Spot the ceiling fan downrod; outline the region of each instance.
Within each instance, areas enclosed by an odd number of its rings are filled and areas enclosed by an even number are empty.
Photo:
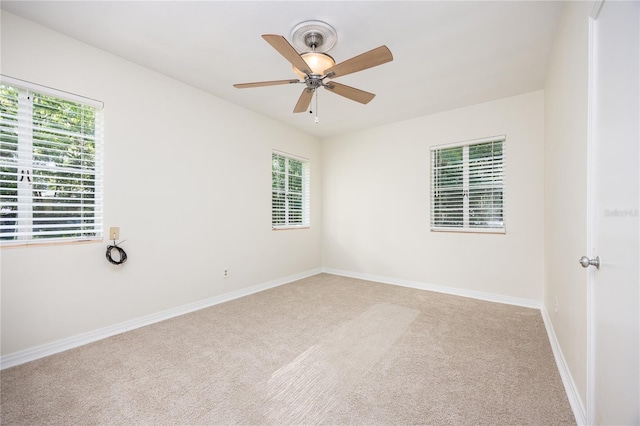
[[[312,49],[312,53],[316,51],[316,48],[320,47],[323,43],[324,39],[320,33],[313,32],[306,34],[304,41],[307,46]]]

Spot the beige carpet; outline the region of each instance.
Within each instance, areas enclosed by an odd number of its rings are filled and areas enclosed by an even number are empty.
[[[323,274],[106,339],[99,342],[1,371],[1,424],[6,425],[96,425],[317,424],[346,425],[404,424],[459,425],[554,425],[575,424],[550,347],[539,311],[329,275]]]

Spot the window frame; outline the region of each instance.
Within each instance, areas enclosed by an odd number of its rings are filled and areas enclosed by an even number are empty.
[[[506,195],[506,135],[498,135],[489,137],[433,146],[430,149],[430,231],[435,232],[451,232],[474,233],[506,234],[505,205]],[[470,168],[469,151],[470,147],[495,142],[501,143],[501,158],[498,164],[501,172],[497,174],[501,183],[499,187],[501,196],[501,226],[472,226],[470,220],[471,210],[469,198],[470,186],[469,181],[471,172]],[[453,148],[462,148],[462,158],[461,162],[462,172],[462,185],[453,187],[459,191],[462,190],[462,225],[445,226],[441,223],[436,223],[436,191],[442,188],[437,186],[437,172],[442,168],[436,168],[434,164],[436,153]],[[496,157],[491,157],[493,162]]]
[[[271,187],[272,194],[271,217],[271,222],[272,230],[303,229],[307,229],[311,227],[310,212],[310,162],[308,159],[277,150],[272,150]],[[292,196],[300,196],[301,205],[299,211],[300,222],[291,221],[291,217],[295,214],[298,209],[293,209],[290,201]],[[276,157],[284,159],[285,163],[285,168],[284,173],[274,169],[274,163]],[[280,174],[284,176],[284,189],[279,189],[275,188],[275,173]],[[293,175],[288,172],[291,170],[291,162],[295,162],[300,164],[301,173],[300,176]],[[292,184],[291,179],[299,177],[301,180],[299,184],[300,191],[291,190]],[[277,208],[276,194],[284,195],[285,202],[283,208]],[[284,218],[284,222],[276,221],[276,213],[280,213]]]
[[[15,170],[15,187],[16,219],[13,225],[4,225],[9,219],[1,219],[0,224],[9,230],[14,239],[0,239],[0,246],[4,248],[18,246],[103,241],[103,151],[104,147],[103,102],[4,75],[0,75],[0,83],[17,91],[17,121],[15,127],[15,145],[10,141],[3,147],[9,151],[16,150],[15,162],[0,159],[0,164],[8,168],[4,177],[11,177]],[[34,99],[42,97],[50,102],[61,101],[81,110],[91,108],[93,133],[70,133],[52,126],[46,122],[42,125],[33,123]],[[93,153],[88,154],[84,149],[80,150],[81,155],[80,166],[60,165],[52,160],[47,164],[38,161],[34,149],[37,143],[42,151],[46,145],[50,146],[51,154],[40,153],[39,157],[51,155],[64,143],[35,137],[38,132],[51,132],[62,137],[91,140]],[[72,188],[90,188],[91,202],[85,204],[84,194],[75,203],[74,207],[65,209],[64,204],[77,198],[43,198],[49,190],[36,188],[43,185],[57,185],[56,191],[69,191],[73,194],[78,193]],[[80,225],[73,227],[60,221],[68,211],[68,218],[77,217]],[[3,197],[15,197],[4,191],[11,191],[12,185],[10,179],[0,185],[3,190]],[[90,174],[92,182],[85,187],[84,182]],[[73,142],[72,149],[82,146],[82,142]],[[17,175],[31,177],[19,180]],[[57,230],[54,235],[49,229]],[[18,232],[18,226],[24,230]],[[83,183],[78,187],[78,180]],[[61,184],[64,189],[58,189]],[[39,215],[41,220],[36,220]]]

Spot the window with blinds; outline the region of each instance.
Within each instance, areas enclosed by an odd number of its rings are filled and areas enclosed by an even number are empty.
[[[302,228],[310,226],[310,216],[309,212],[310,198],[309,193],[310,189],[309,178],[310,173],[308,160],[273,151],[272,156],[272,229]]]
[[[433,147],[431,151],[431,230],[436,231],[456,231],[505,233],[504,208],[504,180],[505,135],[460,143]]]
[[[0,83],[0,243],[4,245],[59,241],[72,241],[102,238],[102,108],[99,102],[2,76]]]

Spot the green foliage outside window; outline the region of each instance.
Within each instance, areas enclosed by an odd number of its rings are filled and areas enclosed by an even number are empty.
[[[305,163],[299,160],[276,153],[272,153],[272,227],[297,226],[307,225],[305,222],[305,178]]]
[[[431,202],[431,226],[435,229],[504,229],[504,139],[500,137],[495,140],[458,146],[432,149]]]
[[[78,103],[5,85],[0,85],[0,200],[2,204],[0,220],[0,240],[28,239],[81,238],[96,236],[99,231],[96,225],[96,113],[94,108]],[[24,125],[19,126],[19,120],[24,120]]]

